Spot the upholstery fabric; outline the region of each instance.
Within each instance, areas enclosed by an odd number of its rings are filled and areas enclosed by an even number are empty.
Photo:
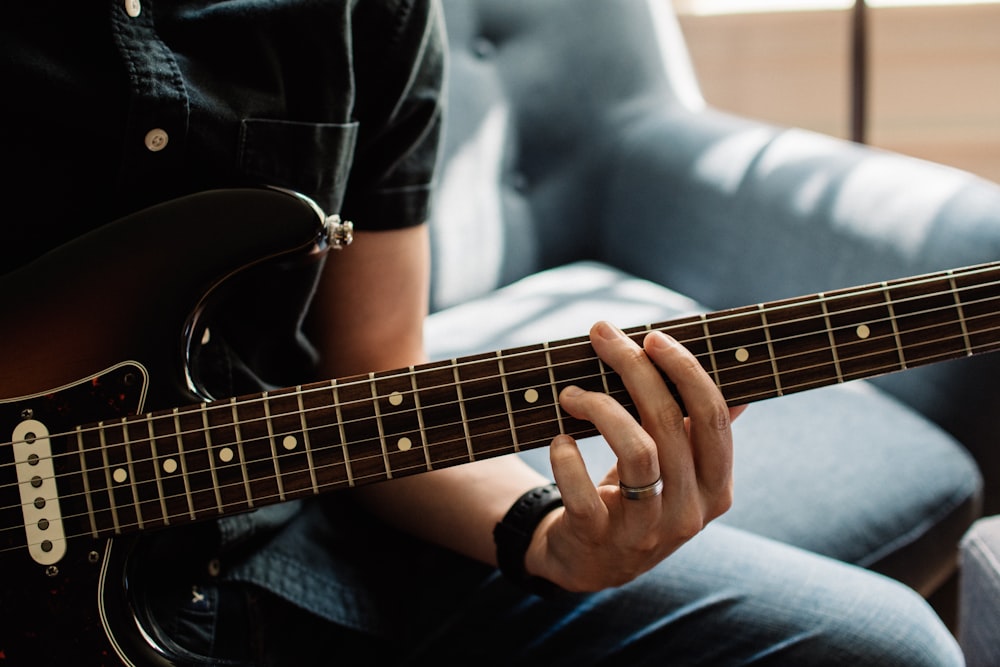
[[[963,539],[961,547],[961,566],[959,622],[959,640],[966,657],[968,667],[994,667],[1000,663],[1000,565],[1000,515],[978,520]]]

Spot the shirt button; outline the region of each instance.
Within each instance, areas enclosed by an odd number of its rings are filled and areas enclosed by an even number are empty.
[[[145,135],[144,142],[147,149],[152,152],[158,152],[166,147],[169,139],[168,134],[162,129],[158,128],[154,128]]]
[[[125,8],[128,15],[133,18],[137,17],[140,13],[141,9],[141,0],[124,0]]]

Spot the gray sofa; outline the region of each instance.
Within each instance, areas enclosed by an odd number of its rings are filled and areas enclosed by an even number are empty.
[[[443,358],[584,334],[597,318],[630,326],[1000,259],[1000,187],[967,173],[793,128],[777,127],[712,109],[702,98],[675,15],[666,0],[444,0],[450,45],[449,102],[444,159],[432,223],[432,315],[426,327],[431,355]],[[823,516],[845,540],[837,556],[889,573],[928,595],[955,572],[960,538],[982,512],[1000,513],[1000,453],[995,442],[1000,400],[1000,355],[981,355],[758,402],[737,422],[737,501],[724,521],[811,548],[812,525],[797,525],[788,503],[810,504],[803,516]],[[934,518],[934,529],[881,546],[852,539],[852,517],[812,490],[819,483],[850,489],[876,507],[896,492],[893,480],[855,489],[856,466],[873,456],[892,456],[901,479],[923,446],[953,447],[956,441],[972,455],[983,475],[959,502],[922,510]],[[606,448],[586,443],[598,475],[609,461]],[[544,470],[545,451],[523,455]],[[958,459],[949,474],[972,476]]]

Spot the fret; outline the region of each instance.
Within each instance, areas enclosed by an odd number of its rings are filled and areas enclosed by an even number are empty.
[[[275,434],[270,405],[270,397],[268,392],[264,392],[261,396],[261,400],[264,410],[263,422],[265,423],[267,430],[267,440],[270,450],[271,466],[274,475],[274,479],[277,489],[277,500],[280,502],[286,499],[285,493],[278,456],[278,452],[275,440]]]
[[[554,399],[554,393],[550,388],[552,381],[549,371],[549,360],[547,351],[540,345],[532,345],[504,351],[502,355],[507,394],[511,407],[514,426],[511,442],[516,441],[521,451],[549,444],[552,438],[559,434],[558,408]]]
[[[392,469],[389,463],[388,454],[385,441],[385,435],[383,427],[379,405],[379,398],[377,389],[374,381],[375,373],[370,373],[368,377],[371,390],[372,405],[374,410],[375,419],[375,423],[377,427],[384,467],[388,478],[392,478]]]
[[[230,399],[230,407],[232,414],[232,418],[231,425],[234,433],[233,442],[235,449],[235,465],[239,468],[241,480],[244,488],[247,505],[251,508],[255,507],[255,496],[253,492],[252,479],[247,468],[246,453],[244,447],[244,437],[239,414],[237,408],[237,398]]]
[[[764,339],[767,349],[767,355],[770,361],[771,369],[771,374],[775,382],[775,389],[776,395],[780,396],[784,394],[781,382],[781,378],[778,372],[776,357],[770,329],[767,319],[767,313],[763,304],[758,304],[757,308],[760,315],[762,329],[764,333]]]
[[[840,363],[839,354],[837,348],[833,325],[830,319],[830,315],[827,306],[827,298],[825,294],[819,292],[817,299],[821,307],[823,318],[825,324],[827,337],[833,361],[837,383],[844,383],[844,378]]]
[[[461,422],[467,454],[470,461],[476,460],[469,431],[469,426],[461,379],[458,373],[458,365],[457,361],[453,360],[451,365],[453,378],[457,396],[457,401],[461,417]]]
[[[189,517],[193,522],[198,517],[192,485],[193,472],[190,468],[185,450],[182,427],[179,410],[175,408],[171,412],[171,420],[176,436],[173,441],[176,445],[177,459],[167,458],[157,462],[158,470],[162,468],[164,474],[168,475],[171,480],[176,478],[178,464],[180,468],[179,475],[183,485],[183,497]],[[179,494],[171,494],[172,498]],[[180,516],[179,512],[176,516]]]
[[[121,510],[117,501],[117,496],[121,494],[114,484],[122,480],[116,479],[112,473],[107,435],[108,427],[104,422],[99,422],[97,431],[102,465],[101,469],[104,475],[105,486],[112,518],[113,530],[116,535],[121,534],[121,522],[119,514]],[[129,517],[133,519],[130,524],[134,524],[134,510],[130,510],[131,497],[123,502],[124,510]]]
[[[305,385],[298,394],[297,399],[301,408],[301,419],[304,435],[308,443],[308,452],[311,469],[311,477],[316,491],[345,485],[352,486],[353,480],[349,464],[345,457],[344,437],[339,409],[338,392],[336,380],[312,385]]]
[[[909,364],[919,365],[940,359],[949,359],[964,356],[968,348],[961,321],[961,315],[956,305],[951,280],[947,275],[918,281],[895,281],[888,283],[894,317],[897,326],[899,338]]]
[[[374,374],[372,378],[372,390],[382,436],[386,462],[392,476],[406,475],[429,470],[429,461],[421,429],[418,410],[416,403],[417,397],[413,389],[413,372],[393,372]]]
[[[432,468],[438,468],[469,460],[468,437],[452,364],[447,361],[438,361],[420,366],[414,374],[413,381],[416,386],[416,400],[421,406],[427,452]]]
[[[303,398],[303,388],[300,386],[296,388],[295,394],[304,449],[306,457],[306,466],[309,476],[310,488],[315,495],[320,493],[312,451],[313,447],[305,412],[306,410]]]
[[[554,412],[559,433],[567,433],[565,426],[563,412],[558,402],[558,393],[557,384],[554,376],[552,364],[550,344],[546,342],[543,346],[545,352],[546,366],[548,373],[549,385],[552,397]]]
[[[840,381],[842,377],[836,354],[836,349],[824,298],[803,297],[770,304],[764,317],[768,343],[779,394],[786,394],[823,386]]]
[[[207,409],[205,404],[196,404],[172,410],[170,420],[156,420],[152,427],[159,454],[158,467],[161,472],[169,515],[173,518],[182,517],[186,511],[192,520],[217,516],[225,511],[214,467],[210,446]]]
[[[335,380],[331,383],[336,415],[336,421],[341,444],[341,454],[343,458],[347,475],[347,479],[350,486],[355,486],[355,481],[354,472],[352,462],[348,452],[347,445],[348,443],[345,428],[345,421],[342,412],[341,406],[339,384]]]
[[[159,502],[161,519],[164,525],[169,525],[171,522],[171,517],[166,505],[166,496],[164,488],[163,479],[161,475],[161,455],[157,447],[155,433],[153,425],[154,421],[148,414],[144,419],[146,426],[146,432],[149,444],[149,460],[151,464]],[[171,460],[168,456],[162,460]]]
[[[551,344],[546,349],[546,359],[549,365],[549,380],[553,388],[553,398],[557,407],[558,395],[563,387],[573,384],[589,391],[604,392],[611,394],[620,393],[623,388],[619,377],[615,374],[610,381],[605,377],[602,366],[587,338],[580,337]],[[591,423],[574,418],[558,409],[558,431],[579,437],[597,434]]]
[[[700,318],[703,334],[703,339],[707,348],[706,355],[710,363],[707,368],[714,378],[717,385],[722,388],[725,396],[729,399],[729,393],[723,385],[717,361],[715,355],[713,343],[711,334],[709,330],[707,314],[702,314]]]
[[[374,402],[371,395],[370,380],[367,376],[357,376],[338,384],[339,406],[345,446],[355,483],[362,484],[389,479],[389,475],[379,434]]]
[[[958,287],[960,293],[956,293],[956,298],[960,298],[968,332],[972,353],[979,353],[997,349],[1000,345],[998,333],[1000,329],[1000,306],[998,300],[1000,277],[1000,268],[994,266],[984,270],[972,270],[954,273],[953,278]]]
[[[958,287],[955,280],[953,271],[947,271],[949,286],[952,291],[952,295],[962,333],[962,338],[966,355],[971,357],[974,353],[966,322],[966,319]]]
[[[511,422],[507,409],[507,398],[501,378],[499,359],[494,352],[468,357],[455,367],[456,380],[467,432],[469,436],[470,458],[474,460],[511,452],[514,439],[511,429]]]
[[[417,419],[418,424],[417,428],[421,439],[421,448],[423,452],[426,470],[431,470],[433,466],[426,433],[426,426],[423,415],[423,409],[420,400],[417,381],[417,372],[414,366],[409,366],[409,372],[410,386],[412,394],[414,409]]]
[[[606,394],[611,394],[612,390],[609,383],[608,378],[613,372],[608,368],[606,366],[602,359],[597,356],[597,362],[603,390]]]
[[[773,364],[761,322],[760,313],[756,307],[750,306],[706,315],[706,327],[714,340],[713,345],[720,383],[724,394],[731,399],[741,401],[754,401],[773,397],[778,394],[777,379],[771,370]]]
[[[220,402],[205,405],[202,409],[202,415],[205,422],[205,432],[211,469],[213,474],[220,512],[225,513],[247,510],[253,508],[252,498],[249,494],[249,488],[238,447],[238,432],[233,421],[232,408]]]
[[[121,421],[122,442],[121,447],[125,455],[124,477],[131,490],[136,515],[135,526],[140,530],[144,529],[145,523],[143,516],[142,501],[139,493],[136,472],[133,457],[133,447],[129,435],[127,419],[123,418]],[[120,472],[115,470],[116,474]]]
[[[94,495],[91,485],[90,478],[91,472],[87,462],[87,453],[83,435],[85,431],[80,427],[75,428],[75,440],[79,454],[80,466],[80,477],[86,502],[88,516],[91,529],[91,536],[96,539],[99,534],[97,515],[94,502]]]
[[[266,394],[262,394],[263,398],[234,398],[230,402],[236,435],[236,449],[242,470],[248,501],[252,506],[257,506],[260,500],[266,504],[281,499],[281,488],[276,472],[273,442],[269,432],[266,410]]]
[[[122,420],[123,443],[121,448],[125,451],[127,468],[127,483],[131,485],[133,497],[137,505],[137,528],[161,526],[167,523],[167,512],[162,491],[159,487],[152,440],[150,436],[149,415],[128,417]]]
[[[883,293],[888,311],[894,337],[899,357],[900,369],[907,369],[906,357],[899,330],[898,322],[893,305],[892,297],[886,282],[882,282]]]
[[[711,339],[708,334],[706,315],[699,314],[670,321],[655,323],[650,326],[650,330],[658,330],[672,337],[686,347],[699,361],[705,370],[719,383],[718,371],[714,359]]]
[[[502,351],[498,350],[496,354],[502,393],[503,393],[507,414],[509,430],[511,435],[512,441],[513,451],[517,452],[521,451],[520,445],[517,439],[516,426],[514,419],[514,410],[511,402],[506,374]]]
[[[849,289],[826,292],[827,319],[831,325],[840,363],[841,374],[844,381],[868,377],[878,373],[900,370],[899,349],[889,309],[881,289]]]
[[[271,447],[280,495],[280,500],[302,497],[316,492],[316,482],[313,474],[309,441],[304,425],[300,404],[302,391],[300,386],[268,392],[265,407],[268,423],[268,435],[271,441]]]

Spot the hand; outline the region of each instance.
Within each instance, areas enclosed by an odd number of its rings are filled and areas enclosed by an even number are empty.
[[[728,408],[721,392],[692,354],[675,340],[659,332],[648,333],[641,348],[618,329],[602,321],[592,328],[590,338],[597,354],[620,375],[638,409],[639,423],[612,397],[567,386],[560,395],[560,405],[572,416],[594,423],[619,458],[616,465],[595,488],[574,439],[563,435],[556,437],[549,448],[553,472],[564,501],[564,508],[550,513],[537,528],[526,557],[526,570],[571,591],[592,591],[626,583],[667,557],[730,507],[733,493],[731,421],[743,410]],[[636,499],[625,499],[618,482],[637,488],[648,485],[663,477],[663,494]],[[685,418],[676,400],[672,397],[657,367],[664,371],[677,388],[690,417]]]

